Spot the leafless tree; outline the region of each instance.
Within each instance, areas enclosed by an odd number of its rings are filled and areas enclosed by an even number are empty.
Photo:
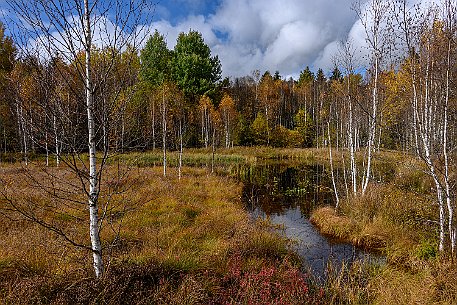
[[[372,89],[372,108],[369,117],[369,127],[367,147],[367,164],[364,179],[362,185],[362,194],[365,194],[371,175],[371,170],[372,156],[374,148],[377,127],[379,100],[378,92],[379,86],[379,75],[381,67],[381,62],[385,53],[389,36],[386,29],[387,17],[389,2],[384,0],[371,0],[365,6],[359,1],[354,3],[353,8],[364,28],[366,35],[366,41],[368,45],[370,53],[370,66]]]
[[[106,1],[94,0],[38,0],[34,1],[22,0],[7,0],[10,16],[14,16],[13,30],[16,39],[19,43],[23,57],[33,50],[38,50],[38,59],[48,61],[57,55],[66,63],[73,66],[77,81],[71,84],[74,80],[62,77],[69,87],[71,95],[79,101],[85,101],[85,121],[68,122],[82,130],[81,122],[85,122],[86,145],[80,145],[79,139],[69,139],[65,144],[69,158],[62,158],[63,147],[59,143],[57,128],[55,122],[53,128],[55,132],[57,160],[63,160],[68,167],[76,173],[81,184],[79,189],[85,194],[90,217],[90,247],[93,257],[93,264],[96,277],[102,276],[104,269],[100,231],[103,220],[100,216],[99,200],[101,193],[100,185],[109,153],[108,145],[102,145],[102,153],[97,153],[98,142],[107,143],[100,130],[107,130],[107,116],[99,120],[100,115],[109,110],[119,98],[120,89],[110,96],[105,96],[109,78],[113,71],[120,52],[129,50],[134,54],[142,42],[149,19],[152,6],[147,0],[110,0]],[[22,211],[25,216],[65,237],[65,233],[31,214]],[[98,71],[94,71],[93,53],[97,48],[105,51],[102,57],[103,63]],[[53,121],[62,119],[65,113],[54,109]],[[81,154],[88,154],[88,166],[81,157]],[[57,71],[64,76],[65,72],[57,66]],[[111,105],[107,106],[105,98],[111,101]],[[74,138],[79,134],[73,134]]]

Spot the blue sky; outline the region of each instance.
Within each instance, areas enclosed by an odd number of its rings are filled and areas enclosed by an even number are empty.
[[[209,16],[210,14],[214,14],[217,8],[221,2],[220,0],[159,0],[155,8],[155,19],[162,19],[170,21],[174,25],[175,25],[184,20],[190,15],[200,15]]]
[[[337,50],[337,43],[348,36],[359,45],[363,45],[364,39],[357,22],[356,14],[351,10],[352,0],[150,0],[155,3],[152,21],[148,26],[151,34],[156,30],[164,35],[171,50],[174,46],[179,33],[196,30],[200,32],[214,55],[218,55],[222,65],[223,77],[235,77],[251,75],[254,70],[278,72],[285,78],[292,77],[297,79],[300,73],[307,65],[314,71],[321,67],[328,74],[334,67],[333,58]],[[4,6],[4,0],[0,0],[0,8]],[[102,35],[99,41],[103,41]]]

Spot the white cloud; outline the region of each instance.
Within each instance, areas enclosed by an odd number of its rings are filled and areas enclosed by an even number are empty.
[[[172,23],[168,19],[170,12],[163,6],[158,5],[156,9],[164,19],[158,20],[148,26],[151,34],[156,29],[165,36],[170,49],[174,47],[179,33],[194,30],[201,32],[206,42],[210,47],[214,55],[218,55],[221,61],[224,76],[241,76],[250,75],[253,70],[258,69],[262,71],[269,70],[274,73],[277,69],[284,77],[295,76],[308,65],[315,70],[322,67],[327,74],[334,67],[333,59],[336,55],[338,42],[349,38],[359,52],[357,57],[367,57],[366,34],[362,25],[351,8],[352,0],[222,0],[212,15],[207,16],[191,14]],[[94,42],[97,44],[107,40],[107,32],[111,35],[116,31],[115,25],[101,17],[100,21],[106,21],[106,27],[95,29]],[[173,0],[177,5],[201,7],[205,5],[205,0]],[[427,4],[442,0],[422,0]],[[61,37],[56,36],[55,41],[62,41]],[[414,4],[420,0],[411,0]]]
[[[167,21],[163,20],[154,23],[150,26],[166,36],[169,48],[173,48],[179,33],[193,29],[201,32],[207,44],[211,47],[213,54],[218,55],[221,60],[224,76],[242,76],[250,74],[254,69],[274,71],[278,70],[284,76],[295,75],[307,65],[311,65],[319,56],[322,50],[327,44],[336,39],[341,39],[350,28],[355,19],[355,14],[350,9],[351,0],[323,0],[319,1],[307,0],[272,0],[267,3],[262,0],[223,0],[214,14],[206,17],[191,15],[174,25]],[[222,33],[223,39],[219,39],[215,33]]]
[[[219,41],[214,32],[212,27],[206,20],[204,16],[200,15],[190,15],[187,19],[180,23],[176,25],[172,25],[169,21],[162,20],[155,22],[150,25],[150,34],[157,30],[166,38],[167,44],[170,49],[174,48],[177,38],[182,31],[186,33],[190,30],[195,30],[200,32],[204,38],[206,43],[210,46],[216,45]]]
[[[151,26],[166,36],[170,48],[174,47],[178,34],[192,29],[201,32],[206,42],[210,47],[213,53],[218,55],[221,61],[224,76],[241,76],[250,75],[253,70],[258,69],[262,71],[269,70],[273,72],[277,70],[285,77],[296,76],[308,65],[315,70],[322,67],[326,73],[330,72],[334,65],[333,61],[338,51],[337,45],[341,41],[349,38],[359,52],[358,56],[367,57],[366,34],[362,25],[351,7],[353,0],[233,0],[223,0],[211,16],[191,15],[174,25],[167,21],[162,20],[155,23]],[[424,0],[429,3],[434,0]]]
[[[263,17],[265,28],[263,35],[270,38],[263,40],[267,45],[263,65],[259,68],[264,70],[268,69],[273,71],[279,70],[283,76],[293,76],[298,75],[303,68],[308,65],[315,69],[321,66],[313,66],[322,49],[330,42],[336,39],[341,39],[355,19],[355,16],[350,9],[350,1],[295,1],[274,1],[259,14]]]
[[[225,52],[220,56],[225,74],[235,76],[246,75],[255,69],[275,71],[279,70],[283,76],[297,75],[305,66],[313,64],[324,47],[333,40],[342,38],[349,30],[356,17],[350,9],[351,0],[334,1],[330,0],[313,1],[307,0],[272,0],[267,3],[261,0],[225,0],[210,21],[214,28],[227,33],[229,38],[225,45],[233,52]],[[232,69],[231,63],[240,60],[243,56],[254,57],[256,61],[246,61],[242,68]],[[246,52],[246,48],[250,48],[250,52]]]
[[[324,48],[319,54],[315,61],[313,62],[312,66],[321,68],[325,71],[330,71],[334,68],[335,64],[334,61],[338,53],[339,47],[339,42],[337,41],[333,41],[329,43],[324,47]]]
[[[280,30],[276,38],[268,47],[265,54],[264,62],[265,66],[281,67],[291,71],[302,65],[304,61],[309,60],[310,55],[313,54],[322,47],[322,41],[327,35],[325,32],[318,28],[314,24],[301,21],[285,24]]]

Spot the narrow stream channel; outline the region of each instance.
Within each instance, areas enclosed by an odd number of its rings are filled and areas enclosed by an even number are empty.
[[[324,279],[327,265],[330,260],[337,268],[345,262],[350,264],[356,260],[371,259],[376,257],[350,244],[344,243],[322,236],[310,222],[309,217],[312,210],[318,206],[331,204],[333,200],[330,178],[322,165],[294,165],[281,162],[267,162],[262,164],[248,165],[239,165],[234,169],[234,173],[243,184],[243,202],[253,218],[268,218],[272,223],[280,226],[284,234],[296,242],[295,249],[316,278]]]

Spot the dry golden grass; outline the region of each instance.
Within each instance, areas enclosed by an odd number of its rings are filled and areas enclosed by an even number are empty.
[[[310,220],[323,234],[328,235],[341,240],[348,241],[352,238],[354,233],[357,229],[354,221],[347,217],[343,215],[338,215],[334,208],[329,206],[324,206],[326,207],[319,208],[315,210],[310,218]]]
[[[142,167],[128,168],[112,164],[108,167],[101,186],[100,204],[107,207],[106,220],[101,233],[107,275],[100,281],[93,280],[90,252],[86,249],[74,247],[56,234],[10,210],[11,203],[60,229],[79,244],[89,245],[88,218],[84,195],[81,191],[78,177],[64,166],[45,169],[32,165],[24,170],[11,165],[1,167],[0,174],[5,183],[4,196],[1,202],[2,212],[10,218],[0,217],[0,300],[7,304],[51,303],[56,304],[116,304],[120,302],[140,304],[189,304],[226,303],[231,299],[236,303],[258,297],[262,285],[255,285],[253,290],[242,290],[240,283],[247,280],[265,281],[272,285],[291,272],[300,280],[296,257],[288,250],[288,241],[278,235],[266,224],[252,222],[240,202],[241,185],[232,179],[209,174],[207,169],[184,168],[182,180],[178,180],[176,169],[170,168],[167,177],[163,177],[161,168]],[[270,295],[270,301],[280,297],[286,300],[309,300],[310,290],[292,291],[285,287]],[[275,271],[266,280],[260,276],[268,267]],[[251,280],[251,273],[260,275]]]
[[[146,304],[272,304],[280,300],[285,304],[457,304],[457,275],[455,265],[436,255],[435,228],[430,221],[436,218],[436,208],[429,200],[430,181],[416,169],[420,168],[416,161],[395,152],[383,152],[375,163],[381,183],[371,185],[366,195],[344,200],[338,213],[329,207],[315,210],[313,220],[323,232],[368,248],[381,248],[387,256],[389,264],[383,267],[355,265],[330,277],[323,294],[298,274],[296,259],[288,250],[288,242],[274,234],[268,224],[252,222],[240,204],[241,186],[231,179],[208,174],[208,169],[184,168],[182,180],[177,180],[176,168],[170,168],[166,179],[162,175],[162,168],[146,167],[156,156],[146,156],[143,165],[130,168],[111,163],[102,182],[101,204],[111,203],[108,218],[102,232],[108,276],[100,281],[93,280],[90,252],[73,247],[53,233],[6,210],[7,202],[0,199],[3,214],[17,219],[0,218],[0,300],[7,304],[53,303],[58,304],[116,304],[120,302]],[[1,165],[0,176],[4,181],[10,197],[42,218],[59,227],[80,243],[88,244],[88,218],[84,195],[76,175],[64,168],[49,168],[50,174],[30,164],[28,171],[15,165]],[[327,150],[276,149],[256,147],[218,150],[221,162],[237,162],[241,159],[253,162],[258,158],[287,159],[296,162],[327,162]],[[188,161],[193,164],[210,163],[209,151],[196,150],[191,152]],[[38,184],[52,185],[56,192],[46,193]],[[277,287],[278,295],[272,290],[262,290],[265,285]],[[128,161],[138,161],[138,156],[127,156]],[[291,287],[301,287],[299,291],[290,291]],[[70,204],[68,198],[78,201]]]
[[[338,273],[328,282],[328,291],[331,296],[331,304],[357,304],[361,303],[378,304],[457,304],[457,272],[454,264],[445,256],[439,254],[437,250],[437,228],[433,221],[437,220],[437,207],[434,203],[429,177],[423,174],[420,164],[415,160],[406,156],[398,163],[400,156],[394,153],[384,154],[375,166],[379,167],[386,163],[397,164],[394,171],[388,168],[380,170],[390,179],[383,183],[371,183],[364,197],[360,195],[342,200],[338,213],[331,207],[319,208],[313,212],[312,219],[318,228],[324,233],[366,248],[379,250],[386,256],[388,264],[380,268],[375,272],[360,278],[366,269],[354,273],[351,266],[348,271]]]

